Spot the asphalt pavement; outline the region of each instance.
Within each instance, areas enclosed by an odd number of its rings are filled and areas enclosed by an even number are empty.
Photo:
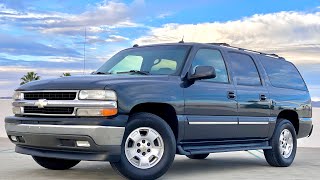
[[[292,180],[290,179],[313,180],[320,179],[320,148],[299,148],[295,161],[290,168],[282,168],[272,167],[267,164],[261,151],[251,151],[235,152],[211,154],[206,160],[191,160],[183,156],[176,156],[174,163],[166,175],[160,178],[164,180],[168,179],[172,180],[174,179],[193,180],[197,179],[201,180],[212,179],[222,180],[235,179],[253,179]],[[71,180],[75,179],[79,180],[92,179],[115,180],[122,179],[111,167],[108,162],[82,162],[70,170],[60,171],[46,170],[35,163],[30,156],[18,154],[14,152],[14,145],[9,142],[6,138],[0,138],[0,179],[9,180],[26,180],[30,179],[35,180]]]

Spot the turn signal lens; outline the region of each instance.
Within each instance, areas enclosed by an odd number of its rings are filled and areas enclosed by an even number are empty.
[[[101,110],[101,114],[104,116],[111,116],[116,115],[118,111],[117,111],[116,107],[115,109],[103,109]]]

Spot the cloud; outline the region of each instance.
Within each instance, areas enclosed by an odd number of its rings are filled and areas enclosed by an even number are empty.
[[[311,97],[312,101],[320,101],[320,97],[312,97],[312,99]]]
[[[87,36],[87,43],[91,44],[98,43],[105,43],[109,42],[107,43],[114,42],[121,42],[131,40],[128,38],[123,36],[117,35],[109,35],[107,39],[104,39],[99,36]]]
[[[12,55],[22,55],[43,56],[58,56],[75,57],[79,57],[81,54],[75,50],[70,48],[60,47],[54,47],[35,42],[34,41],[34,40],[27,37],[16,37],[8,35],[0,34],[0,52]]]
[[[110,42],[117,42],[126,41],[130,39],[122,36],[116,35],[110,35],[108,39],[105,41]]]
[[[88,33],[97,33],[109,31],[110,29],[122,27],[132,27],[143,26],[134,22],[134,18],[140,15],[144,6],[144,1],[139,0],[135,0],[129,5],[121,2],[115,1],[106,1],[91,8],[82,13],[78,14],[73,14],[54,12],[49,12],[43,13],[35,11],[20,12],[13,9],[7,8],[4,4],[0,4],[0,22],[6,23],[13,22],[18,24],[28,29],[33,30],[37,30],[43,33],[65,34],[70,35],[79,35],[84,33],[84,27],[88,27],[87,28]]]
[[[169,12],[164,12],[166,13],[162,13],[157,16],[157,18],[162,19],[166,18],[170,16],[172,16],[173,13]]]
[[[224,42],[236,46],[257,50],[268,52],[277,53],[285,57],[293,60],[299,63],[303,63],[307,58],[311,62],[320,62],[320,12],[311,13],[293,12],[277,12],[279,13],[263,14],[258,14],[238,20],[234,21],[193,24],[166,24],[158,28],[152,28],[148,34],[137,39],[134,42],[138,44],[150,44],[168,42],[179,42],[184,35],[185,42],[201,42],[205,43],[210,42]]]
[[[42,60],[31,60],[9,59],[1,57],[0,58],[0,71],[3,72],[18,72],[37,71],[37,69],[56,69],[57,71],[65,69],[71,69],[78,71],[82,71],[83,67],[83,60],[81,56],[81,58],[57,57],[53,56],[55,57],[43,57],[45,58],[40,57],[39,59],[44,59]],[[102,63],[99,59],[92,58],[92,59],[86,61],[86,67],[89,69],[96,69],[103,64]],[[13,68],[16,67],[16,69]]]
[[[14,84],[15,83],[11,81],[1,80],[0,82],[0,86],[5,86]]]

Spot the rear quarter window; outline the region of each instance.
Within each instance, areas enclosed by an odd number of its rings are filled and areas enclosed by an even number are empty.
[[[277,59],[269,57],[263,56],[260,57],[260,58],[263,65],[266,71],[272,86],[281,88],[285,88],[301,90],[307,90],[305,83],[297,69],[293,64],[287,61]]]

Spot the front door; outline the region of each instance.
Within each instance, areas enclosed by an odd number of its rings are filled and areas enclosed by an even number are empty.
[[[199,49],[196,54],[192,63],[192,71],[197,65],[214,66],[216,73],[216,78],[204,80],[198,80],[188,87],[184,89],[185,101],[185,113],[189,122],[185,127],[185,140],[211,140],[231,138],[237,138],[237,128],[238,124],[236,94],[234,86],[230,81],[224,59],[220,51],[216,49],[206,49]]]
[[[229,52],[228,54],[234,81],[235,83],[237,98],[238,106],[238,110],[239,126],[238,131],[239,135],[243,138],[265,138],[268,136],[269,128],[269,119],[271,110],[268,91],[265,86],[258,71],[257,66],[253,58],[249,55],[236,52]]]

